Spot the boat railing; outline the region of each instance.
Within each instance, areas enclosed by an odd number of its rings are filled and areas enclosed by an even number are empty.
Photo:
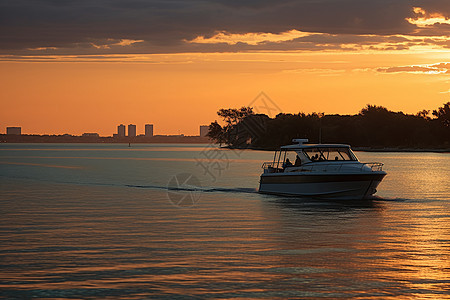
[[[287,172],[303,172],[326,171],[335,171],[339,172],[344,167],[348,167],[350,164],[346,163],[338,163],[334,162],[332,163],[307,163],[301,166],[293,166],[286,169]],[[261,165],[265,173],[276,173],[285,172],[285,169],[274,166],[279,164],[271,162],[265,162]],[[383,163],[375,162],[371,162],[369,163],[362,163],[358,167],[359,171],[367,170],[368,167],[374,172],[378,171],[382,171]],[[354,168],[356,164],[351,164],[352,166]]]
[[[368,166],[373,171],[382,171],[383,165],[384,165],[383,163],[375,162],[372,162],[368,163],[364,163],[364,165]]]
[[[334,163],[322,163],[318,164],[316,163],[303,165],[299,171],[341,171],[342,168],[349,167],[351,164],[352,168],[355,168],[355,164],[342,163],[338,163],[332,162]],[[369,168],[374,172],[378,171],[382,171],[383,163],[375,162],[371,162],[369,163],[361,163],[359,167],[357,168],[361,171],[366,170]]]
[[[318,171],[340,171],[343,167],[348,165],[349,164],[341,163],[307,163],[293,171],[311,172]]]
[[[284,169],[280,168],[274,167],[274,165],[278,165],[276,162],[275,164],[272,162],[264,162],[262,165],[263,170],[264,168],[264,173],[277,173],[284,172]]]
[[[263,162],[262,167],[264,169],[266,169],[270,167],[273,167],[273,162]]]

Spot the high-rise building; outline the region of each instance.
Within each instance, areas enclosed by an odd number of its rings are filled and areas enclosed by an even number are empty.
[[[120,137],[125,137],[126,135],[126,129],[125,125],[121,124],[118,127],[117,136]]]
[[[200,128],[200,137],[206,137],[209,132],[209,126],[207,125],[201,125]]]
[[[21,135],[21,127],[7,127],[6,130],[8,135]]]
[[[153,137],[153,124],[145,124],[145,136],[148,137]]]
[[[132,124],[129,124],[128,127],[128,137],[136,137],[136,125]]]

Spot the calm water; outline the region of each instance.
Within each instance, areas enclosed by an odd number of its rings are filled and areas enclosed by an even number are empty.
[[[361,160],[366,162],[383,161],[388,175],[381,184],[375,200],[361,203],[336,203],[256,194],[262,161],[271,161],[271,152],[218,150],[205,145],[138,145],[66,144],[0,144],[0,297],[11,299],[44,298],[73,299],[87,298],[164,299],[184,298],[188,299],[264,298],[268,299],[297,298],[450,299],[450,154],[418,153],[356,153]],[[179,185],[179,189],[166,190]]]

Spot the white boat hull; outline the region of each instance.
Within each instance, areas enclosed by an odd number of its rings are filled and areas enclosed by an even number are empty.
[[[383,170],[378,172],[343,174],[306,174],[292,173],[288,174],[284,173],[266,174],[262,174],[260,182],[259,192],[264,193],[271,194],[295,196],[311,198],[357,200],[367,198],[375,193],[377,187],[386,174]]]

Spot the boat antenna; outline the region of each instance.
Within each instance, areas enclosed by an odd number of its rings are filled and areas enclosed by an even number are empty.
[[[319,144],[323,143],[322,142],[322,127],[320,123],[319,131]],[[323,122],[320,121],[321,124]]]
[[[319,144],[323,143],[322,142],[322,119],[324,115],[324,113],[320,113],[318,114],[319,116]]]

